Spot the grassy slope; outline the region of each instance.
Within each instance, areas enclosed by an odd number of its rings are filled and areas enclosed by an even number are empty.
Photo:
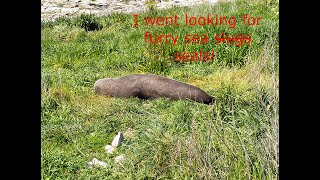
[[[217,6],[179,7],[166,10],[153,10],[139,16],[141,23],[143,16],[172,16],[176,14],[183,18],[185,13],[197,16],[216,13],[227,16],[235,15],[239,22],[234,30],[225,26],[209,27],[147,27],[142,24],[138,27],[133,27],[133,15],[115,14],[105,17],[84,16],[71,19],[62,18],[55,22],[42,23],[42,127],[41,131],[42,149],[42,179],[142,179],[146,178],[167,179],[203,179],[276,179],[278,164],[278,17],[278,6],[275,2],[257,1],[248,2],[226,3]],[[151,73],[166,76],[198,86],[216,98],[216,103],[210,106],[184,100],[174,101],[163,99],[148,101],[134,98],[122,99],[95,95],[92,88],[95,81],[100,78],[122,76],[132,73]],[[230,34],[250,33],[253,40],[251,44],[238,47],[231,45],[216,45],[212,42],[206,45],[186,45],[180,42],[175,46],[162,45],[150,46],[143,41],[143,34],[147,31],[154,33],[167,33],[183,36],[188,33],[219,33],[224,31]],[[215,61],[208,63],[176,63],[170,58],[175,51],[196,51],[200,49],[207,51],[214,49],[217,53]],[[124,144],[112,155],[105,154],[104,146],[110,143],[118,131],[126,132]],[[250,27],[241,26],[240,20],[243,13],[263,18],[260,26]],[[89,169],[86,163],[95,157],[107,162],[109,167],[102,169]],[[86,18],[101,24],[103,28],[97,31],[85,31],[81,26]],[[114,163],[114,156],[125,153],[127,159],[121,165]]]

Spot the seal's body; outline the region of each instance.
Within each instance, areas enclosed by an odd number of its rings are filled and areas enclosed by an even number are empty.
[[[100,94],[107,95],[115,97],[136,97],[144,99],[151,99],[155,98],[166,97],[175,100],[184,99],[188,99],[196,101],[202,103],[209,104],[213,102],[213,98],[205,92],[199,88],[188,84],[177,81],[164,77],[156,75],[146,74],[132,74],[134,75],[129,75],[118,78],[110,78],[100,79],[95,82],[94,87],[95,92]]]

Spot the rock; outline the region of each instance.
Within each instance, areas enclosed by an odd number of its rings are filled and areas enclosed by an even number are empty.
[[[115,148],[114,146],[110,145],[106,145],[105,147],[106,151],[108,154],[112,154]]]
[[[106,145],[105,147],[106,151],[108,154],[112,154],[116,147],[122,146],[121,145],[122,141],[123,143],[124,137],[122,132],[118,132],[118,133],[113,140],[111,145]]]
[[[211,4],[215,4],[218,3],[218,0],[209,0],[210,5]]]
[[[89,162],[88,163],[89,167],[92,168],[94,166],[106,167],[107,165],[107,163],[103,161],[101,161],[97,160],[99,159],[93,158],[93,160]]]
[[[117,136],[113,139],[112,144],[113,147],[117,147],[121,146],[121,144],[124,139],[123,133],[122,132],[118,132]]]
[[[121,155],[115,157],[115,162],[117,163],[125,159],[125,157],[122,153]]]

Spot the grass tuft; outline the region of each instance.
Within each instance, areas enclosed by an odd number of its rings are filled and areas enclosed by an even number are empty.
[[[220,15],[241,17],[244,13],[263,18],[260,26],[250,27],[242,26],[240,22],[237,28],[231,29],[224,26],[202,27],[179,26],[149,27],[141,23],[137,27],[133,27],[133,14],[115,13],[105,16],[84,15],[72,18],[60,18],[55,21],[41,23],[41,61],[42,73],[41,86],[42,90],[41,109],[41,179],[278,179],[279,155],[279,134],[279,94],[278,89],[279,77],[279,37],[278,0],[240,0],[235,2],[223,2],[213,6],[204,5],[191,7],[176,7],[168,9],[156,9],[151,2],[149,11],[139,14],[139,22],[144,22],[142,17],[167,16],[175,16],[183,17],[186,13],[196,16],[216,13]],[[101,78],[123,76],[134,73],[151,73],[165,76],[197,86],[216,98],[214,105],[207,105],[187,100],[173,101],[163,98],[152,100],[143,100],[136,98],[117,98],[98,95],[93,92],[94,81]],[[209,43],[205,45],[187,44],[179,42],[174,46],[163,44],[150,45],[144,42],[143,35],[147,30],[152,34],[173,34],[183,38],[185,34],[206,33],[213,35],[224,31],[230,34],[250,33],[252,40],[251,44],[238,47],[231,45]],[[216,53],[216,61],[207,63],[199,62],[176,63],[173,58],[173,54],[178,51],[200,51],[208,51],[214,49]],[[119,130],[125,133],[125,139],[121,147],[116,150],[114,154],[106,154],[104,147],[111,142]],[[94,158],[107,162],[107,168],[89,168],[86,164]],[[114,158],[121,154],[125,154],[126,160],[116,164]]]

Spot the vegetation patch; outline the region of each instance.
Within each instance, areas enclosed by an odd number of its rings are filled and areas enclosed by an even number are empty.
[[[240,18],[243,14],[262,17],[261,25],[251,28],[240,26],[234,30],[219,26],[198,28],[188,26],[168,27],[149,27],[142,24],[137,27],[133,26],[133,14],[116,13],[105,16],[84,15],[73,18],[60,18],[53,22],[43,22],[41,26],[41,58],[42,74],[41,85],[42,89],[41,108],[41,179],[278,179],[279,158],[278,153],[278,135],[279,97],[278,93],[279,73],[279,34],[278,1],[269,0],[249,1],[240,0],[235,2],[224,2],[212,6],[204,5],[189,7],[177,7],[159,10],[150,0],[150,11],[139,14],[139,18],[147,17],[177,15],[183,18],[186,13],[196,16],[216,13],[228,16],[233,15]],[[215,104],[207,105],[186,100],[174,101],[163,98],[152,100],[144,100],[136,98],[116,98],[94,94],[93,87],[95,81],[100,78],[125,76],[134,73],[150,73],[164,76],[195,85],[216,98]],[[187,45],[179,42],[174,46],[162,44],[151,45],[144,42],[143,36],[146,31],[183,36],[187,34],[206,32],[250,33],[252,40],[251,44],[239,47],[210,43],[206,45]],[[198,51],[199,49],[208,50],[214,49],[217,53],[214,62],[196,62],[176,63],[172,55],[177,51]],[[114,154],[107,154],[105,148],[119,131],[124,132],[124,141]],[[89,168],[87,163],[94,158],[106,162],[107,166],[103,168]],[[119,163],[114,162],[114,158],[122,153],[127,158]]]

